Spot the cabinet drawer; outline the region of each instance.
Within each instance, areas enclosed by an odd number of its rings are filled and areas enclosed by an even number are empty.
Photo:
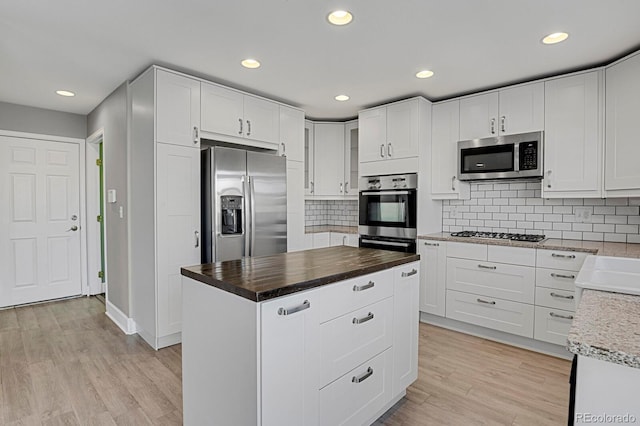
[[[338,283],[323,287],[324,292],[323,297],[326,307],[320,314],[320,323],[324,322],[361,308],[393,295],[393,287],[394,271],[392,268],[382,271],[351,279]]]
[[[535,294],[535,304],[538,306],[542,306],[550,308],[560,309],[573,312],[575,309],[575,299],[574,292],[570,291],[555,289],[541,287],[537,287]]]
[[[535,307],[535,330],[534,339],[565,346],[567,343],[567,336],[571,326],[573,317],[573,313],[571,312],[543,307]]]
[[[589,253],[570,251],[548,250],[538,249],[536,257],[536,266],[540,267],[575,271],[579,271],[586,257]]]
[[[536,250],[531,248],[524,248],[500,246],[488,245],[488,254],[487,261],[520,265],[531,266],[535,266],[536,256]]]
[[[481,260],[487,260],[487,244],[458,243],[460,242],[447,242],[447,256],[450,257],[470,259]]]
[[[391,391],[392,363],[391,348],[387,350],[352,370],[334,382],[319,391],[319,425],[361,425],[370,420],[391,398]]]
[[[534,304],[535,275],[535,268],[531,267],[453,258],[447,258],[447,289],[455,290],[494,298]]]
[[[446,307],[446,317],[457,320],[481,326],[527,337],[533,337],[534,312],[533,305],[480,296],[451,290],[447,290]]]
[[[357,366],[364,360],[369,359],[378,354],[392,345],[393,298],[387,298],[376,303],[324,323],[320,326],[321,332],[321,351],[320,388],[348,372]]]
[[[536,286],[542,287],[562,289],[568,291],[575,291],[575,281],[577,274],[575,271],[570,271],[554,269],[538,268],[536,270]]]

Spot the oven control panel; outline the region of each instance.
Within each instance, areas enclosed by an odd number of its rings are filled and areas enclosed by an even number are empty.
[[[359,186],[360,191],[381,190],[392,190],[415,189],[417,188],[417,174],[404,174],[400,175],[394,175],[374,176],[360,177]]]

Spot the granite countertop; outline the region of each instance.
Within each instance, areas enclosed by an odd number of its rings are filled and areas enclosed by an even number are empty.
[[[568,350],[573,353],[640,369],[640,296],[585,289],[583,294],[568,336]]]
[[[358,234],[358,226],[351,226],[329,225],[317,225],[315,226],[305,226],[305,234],[315,233],[330,232],[336,232],[348,234]]]
[[[555,239],[547,239],[538,243],[484,238],[453,237],[448,233],[435,233],[426,235],[419,235],[417,239],[429,240],[450,241],[479,244],[498,245],[505,246],[570,251],[583,252],[605,256],[640,258],[640,244],[628,243],[604,242]]]
[[[181,268],[182,275],[256,302],[263,301],[332,283],[364,275],[419,260],[420,256],[416,254],[364,248],[339,246],[333,247],[247,258]]]

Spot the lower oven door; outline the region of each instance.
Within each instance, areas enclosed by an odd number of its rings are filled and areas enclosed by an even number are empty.
[[[366,248],[370,248],[403,252],[410,253],[416,253],[416,240],[412,239],[389,238],[385,237],[370,236],[362,235],[359,239],[359,247]]]

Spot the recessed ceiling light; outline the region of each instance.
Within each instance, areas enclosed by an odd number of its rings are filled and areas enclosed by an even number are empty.
[[[335,100],[340,101],[346,101],[350,99],[350,97],[346,95],[342,94],[343,95],[339,95],[335,96]]]
[[[434,74],[434,72],[429,70],[423,70],[416,73],[416,77],[422,79],[428,78],[433,76]]]
[[[563,41],[567,39],[569,35],[567,34],[569,33],[561,32],[557,32],[548,35],[541,40],[545,44],[555,44]]]
[[[70,97],[76,96],[75,95],[75,93],[70,91],[64,90],[57,90],[56,93],[61,96]]]
[[[246,59],[242,61],[241,62],[242,66],[246,67],[244,68],[254,69],[260,67],[260,62],[254,59]]]
[[[330,23],[334,25],[340,26],[348,24],[352,21],[353,17],[351,13],[347,11],[340,10],[334,11],[329,14],[327,18]]]

